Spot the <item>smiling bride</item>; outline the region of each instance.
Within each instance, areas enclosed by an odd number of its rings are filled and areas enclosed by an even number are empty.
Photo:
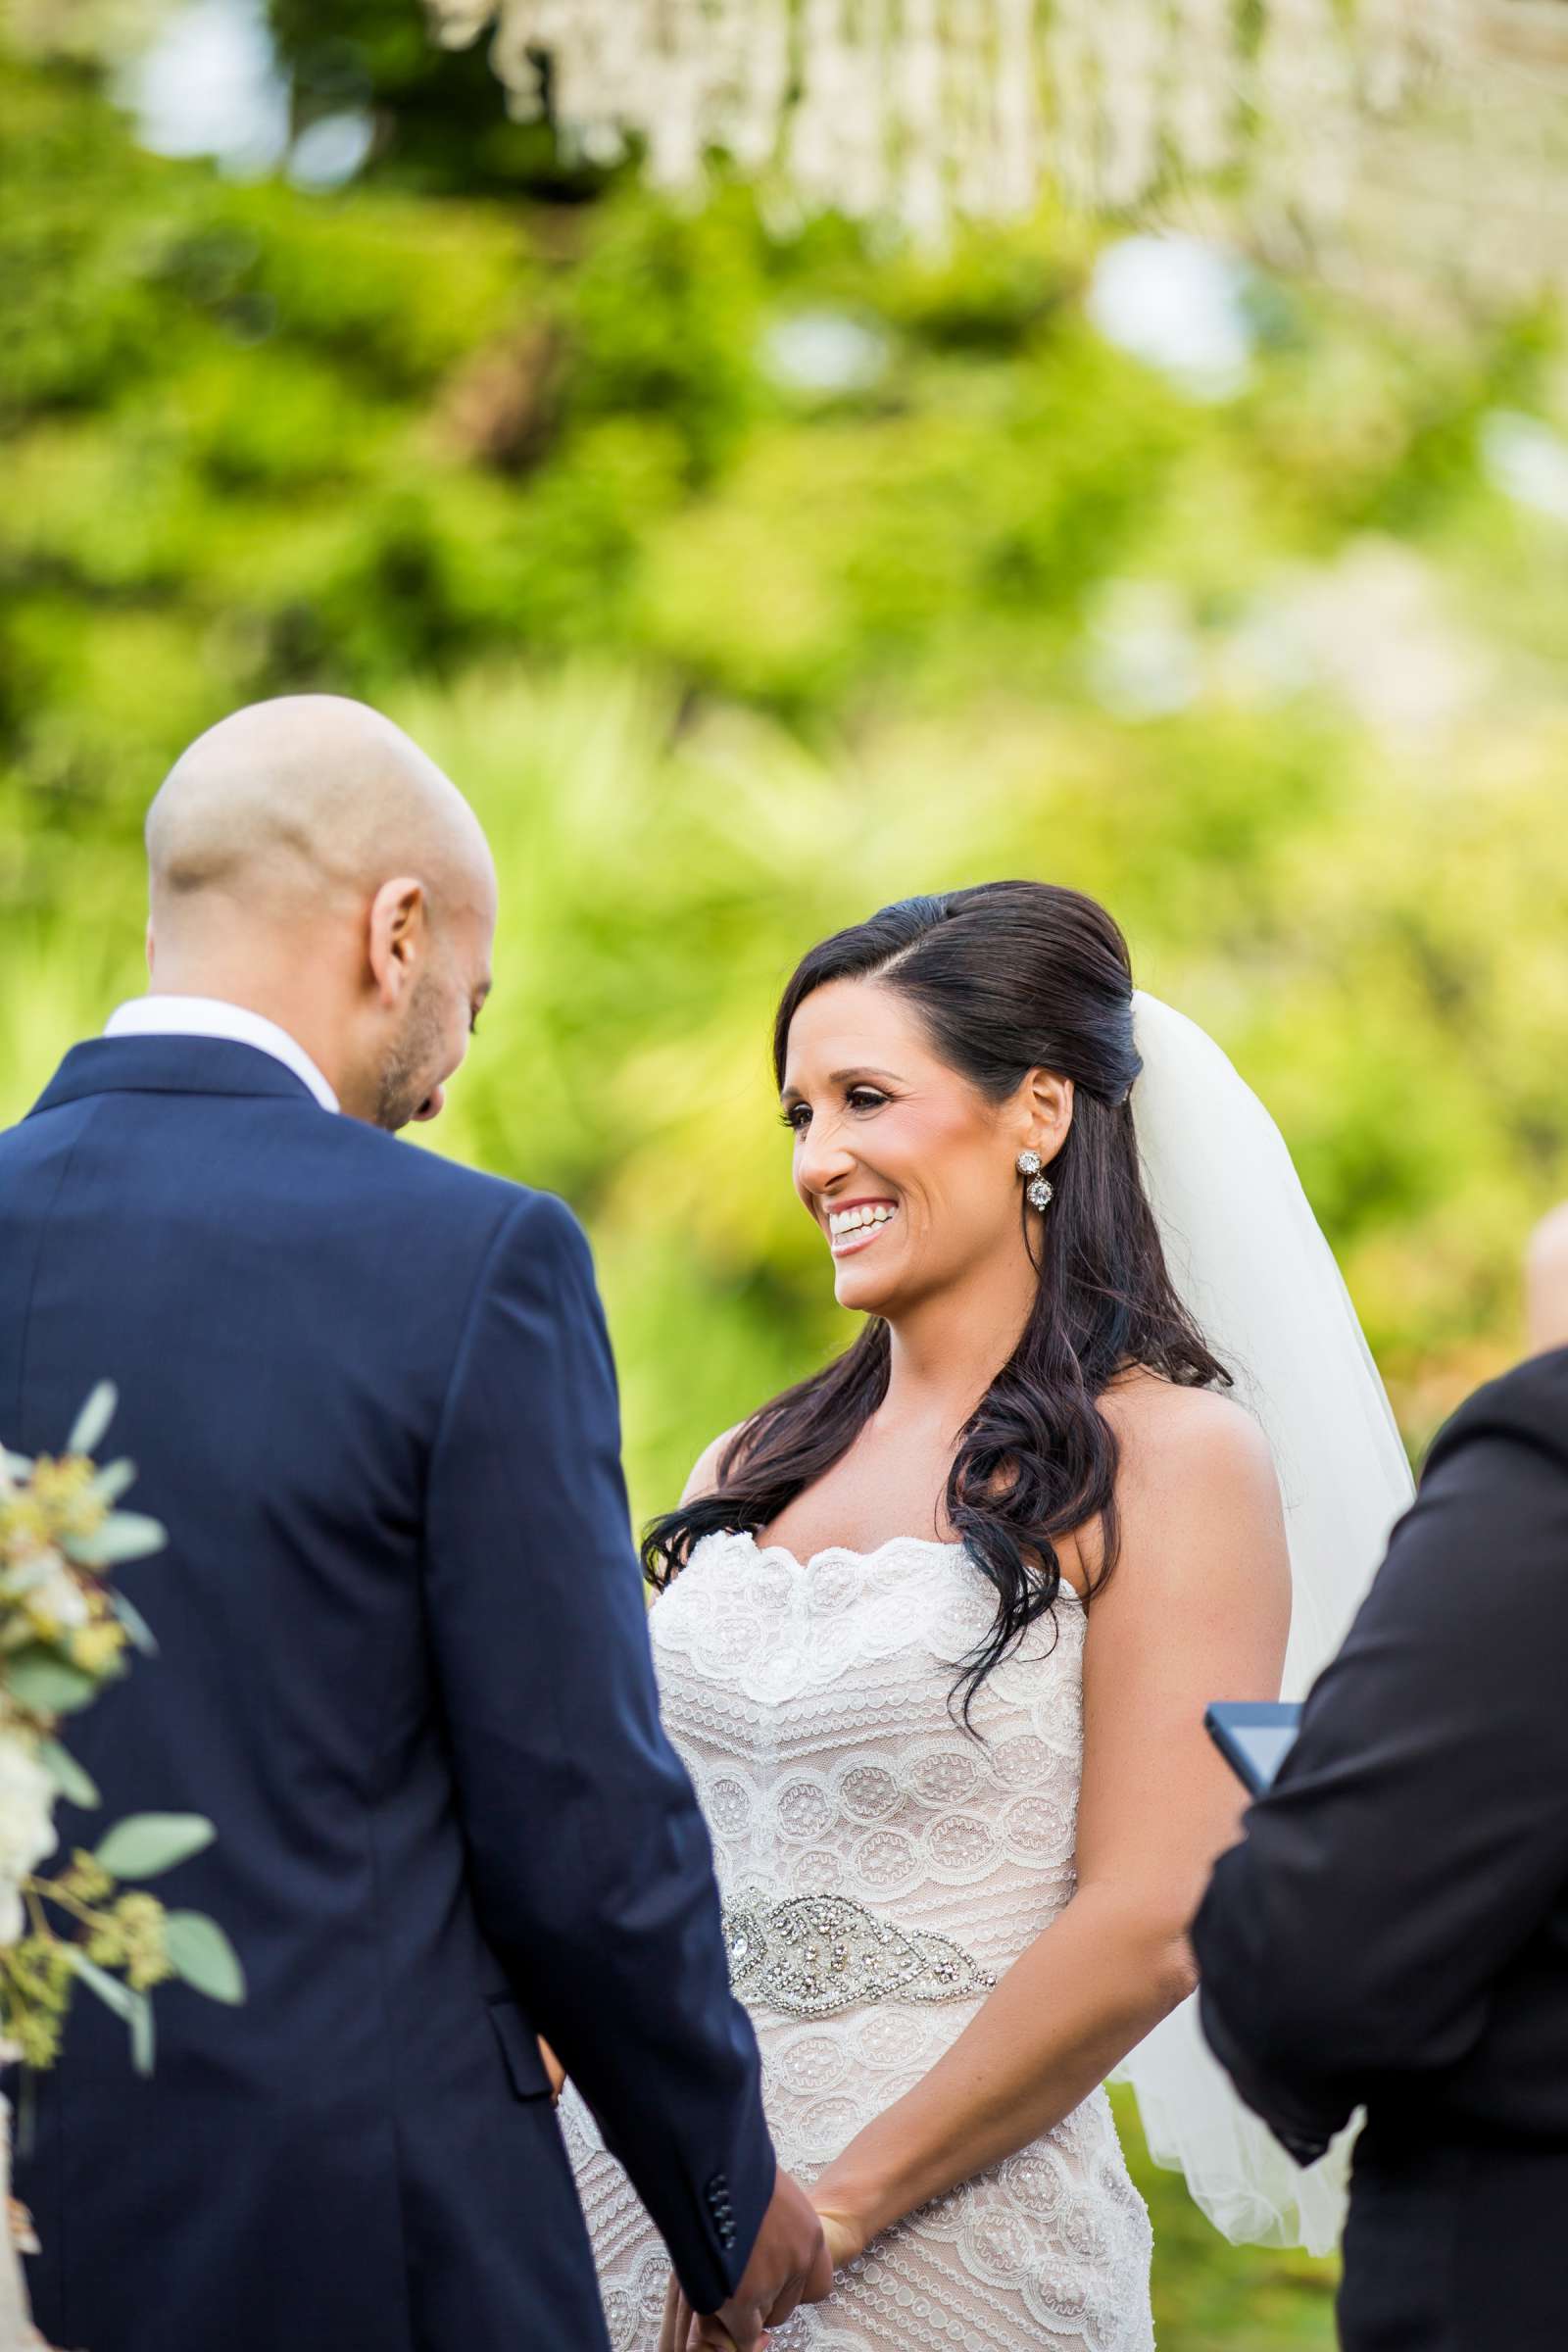
[[[780,2154],[822,2212],[836,2268],[832,2295],[773,2332],[776,2351],[1149,2352],[1150,2220],[1123,2162],[1102,2082],[1192,1990],[1186,1930],[1214,1858],[1236,1834],[1240,1793],[1201,1730],[1208,1701],[1277,1695],[1292,1619],[1292,1551],[1267,1413],[1196,1315],[1174,1278],[1136,1099],[1151,1038],[1193,1041],[1223,1072],[1215,1103],[1247,1092],[1206,1038],[1133,988],[1124,939],[1097,903],[1064,888],[1009,881],[894,905],[810,952],[777,1012],[774,1055],[799,1201],[821,1233],[839,1304],[867,1318],[849,1352],[709,1446],[678,1507],[650,1530],[651,1627],[666,1727],[693,1775],[715,1846],[733,1981],[759,2032],[767,2110]],[[570,2087],[562,2108],[616,2352],[723,2340],[683,2304],[652,2226]],[[1370,1571],[1402,1474],[1387,1463],[1387,1411],[1340,1291],[1382,1493],[1349,1545]],[[1164,1123],[1223,1159],[1198,1087]],[[1279,1146],[1281,1195],[1300,1195]]]

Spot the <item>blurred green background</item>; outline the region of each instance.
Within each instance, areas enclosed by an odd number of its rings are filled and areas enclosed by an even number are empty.
[[[1293,282],[1226,245],[1048,215],[923,256],[827,220],[777,234],[736,186],[684,211],[554,154],[545,131],[509,123],[481,56],[435,53],[412,5],[122,5],[13,9],[0,70],[0,1119],[24,1111],[65,1049],[140,984],[142,809],[180,746],[237,703],[303,687],[361,694],[398,716],[472,797],[495,841],[505,891],[495,998],[433,1146],[565,1194],[591,1227],[623,1373],[630,1476],[640,1516],[667,1502],[705,1441],[844,1341],[824,1264],[794,1202],[765,1062],[770,1002],[805,945],[893,897],[1002,875],[1035,875],[1095,891],[1124,923],[1140,979],[1213,1029],[1281,1120],[1417,1449],[1464,1391],[1518,1349],[1518,1250],[1530,1220],[1568,1188],[1568,351],[1556,314]],[[1223,2245],[1168,2178],[1150,2172],[1161,2352],[1277,2352],[1331,2343],[1332,2265]],[[223,54],[251,108],[220,136]]]

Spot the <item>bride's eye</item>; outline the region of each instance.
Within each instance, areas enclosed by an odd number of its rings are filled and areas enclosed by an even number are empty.
[[[887,1096],[871,1089],[857,1088],[850,1091],[848,1101],[851,1107],[858,1110],[875,1109],[885,1105],[889,1100]]]
[[[795,1134],[803,1133],[804,1123],[809,1119],[809,1107],[804,1103],[797,1103],[790,1106],[781,1113],[781,1123]]]

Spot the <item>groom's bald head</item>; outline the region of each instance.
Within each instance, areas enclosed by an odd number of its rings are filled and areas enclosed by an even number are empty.
[[[347,1106],[389,1127],[439,1108],[443,1082],[460,1059],[471,1017],[489,985],[488,957],[495,917],[495,871],[481,828],[459,790],[399,727],[365,705],[333,696],[296,696],[242,709],[202,735],[176,761],[150,808],[146,829],[151,887],[150,952],[157,989],[225,998],[276,1018],[322,1062]]]
[[[466,888],[490,873],[489,854],[477,821],[455,786],[400,728],[367,706],[339,697],[314,695],[281,698],[240,710],[197,739],[175,763],[149,810],[146,835],[156,918],[175,923],[218,900],[274,920],[316,916],[325,897],[373,891],[383,881],[402,871],[426,877],[433,896]]]

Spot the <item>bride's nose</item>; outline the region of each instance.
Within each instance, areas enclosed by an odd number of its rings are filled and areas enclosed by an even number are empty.
[[[416,1122],[427,1122],[437,1117],[443,1109],[445,1101],[445,1085],[437,1085],[430,1095],[426,1098],[415,1114]]]
[[[832,1138],[813,1129],[809,1132],[797,1159],[796,1172],[798,1182],[803,1189],[819,1200],[852,1173],[856,1164],[853,1152],[834,1142]]]

